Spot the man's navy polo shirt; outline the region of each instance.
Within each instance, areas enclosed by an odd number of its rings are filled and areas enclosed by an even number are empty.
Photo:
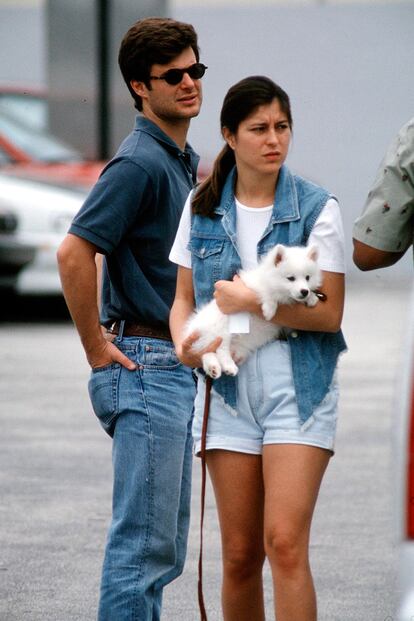
[[[175,237],[184,203],[195,182],[198,157],[189,145],[182,151],[157,125],[140,115],[136,120],[135,129],[123,142],[114,158],[109,162],[71,225],[69,232],[91,242],[105,255],[102,296],[101,323],[108,325],[115,320],[124,320],[156,326],[168,326],[168,317],[175,293],[177,267],[169,261],[168,256]]]

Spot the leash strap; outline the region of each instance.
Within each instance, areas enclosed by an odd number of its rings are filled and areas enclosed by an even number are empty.
[[[206,440],[210,402],[210,398],[212,382],[212,378],[206,375],[205,390],[205,398],[203,419],[201,439],[201,460],[202,470],[201,493],[200,532],[200,543],[198,569],[198,596],[200,615],[201,621],[207,621],[207,616],[204,601],[202,579],[202,567],[203,545],[203,530],[205,506],[206,474]]]

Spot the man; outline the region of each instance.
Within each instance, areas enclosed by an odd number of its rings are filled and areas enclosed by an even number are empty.
[[[394,140],[390,145],[377,173],[376,179],[368,197],[363,213],[355,222],[353,232],[354,251],[353,258],[356,265],[362,270],[370,270],[390,266],[399,260],[414,241],[414,117],[406,125],[402,127]]]
[[[186,141],[190,119],[198,115],[202,99],[201,78],[207,68],[200,63],[197,36],[192,26],[171,19],[149,18],[138,21],[126,34],[120,47],[119,66],[139,112],[134,131],[124,140],[115,156],[105,169],[74,221],[58,252],[58,260],[65,298],[92,369],[89,390],[94,410],[104,428],[113,438],[113,459],[114,475],[112,523],[109,530],[102,576],[98,621],[159,621],[163,587],[181,573],[184,561],[189,521],[191,450],[190,427],[194,394],[194,383],[190,369],[182,366],[176,357],[168,328],[168,318],[175,291],[176,268],[168,259],[184,202],[195,181],[198,158]],[[105,255],[103,278],[101,319],[98,312],[95,257],[98,253]],[[105,335],[100,323],[108,329],[111,336]]]

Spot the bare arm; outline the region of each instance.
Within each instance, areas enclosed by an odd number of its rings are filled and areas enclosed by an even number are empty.
[[[182,363],[193,368],[197,368],[202,366],[201,356],[208,351],[215,351],[221,342],[221,339],[217,339],[207,348],[199,352],[194,352],[191,347],[198,337],[196,332],[184,339],[183,336],[185,324],[194,310],[194,294],[192,280],[192,270],[184,267],[179,266],[178,270],[176,292],[174,301],[170,315],[170,328],[176,350],[177,356]]]
[[[296,303],[292,305],[280,305],[272,321],[293,329],[329,332],[337,332],[340,328],[342,319],[344,303],[344,274],[329,272],[323,272],[323,284],[322,291],[326,296],[326,302],[319,302],[313,307],[307,307],[300,303]],[[254,292],[245,286],[239,277],[235,277],[234,281],[218,281],[215,286],[215,292],[214,296],[221,311],[227,314],[243,311],[247,311],[262,316],[261,307]]]
[[[103,277],[103,257],[101,253],[96,253],[95,257],[95,261],[97,276],[97,302],[98,310],[101,306],[102,283]]]
[[[89,363],[92,368],[102,367],[114,362],[118,362],[129,369],[134,369],[135,365],[114,345],[104,338],[99,319],[97,284],[97,270],[95,259],[97,248],[89,242],[72,234],[68,234],[59,248],[57,257],[64,296],[71,315],[79,334]]]
[[[95,260],[97,275],[97,305],[99,310],[101,307],[102,299],[102,292],[103,270],[103,255],[98,252],[95,256]],[[105,327],[101,325],[101,330],[104,335],[104,337],[108,338]]]
[[[385,251],[377,249],[357,240],[354,237],[353,242],[354,248],[353,257],[353,261],[358,268],[363,271],[367,271],[390,266],[396,263],[404,254],[404,252],[395,252]]]

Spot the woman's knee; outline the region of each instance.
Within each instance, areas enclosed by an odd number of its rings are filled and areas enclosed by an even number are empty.
[[[223,570],[227,578],[235,579],[238,581],[243,581],[250,578],[256,574],[261,573],[265,558],[264,547],[257,543],[252,545],[252,542],[229,541],[224,545],[223,556]]]
[[[308,566],[308,538],[289,529],[271,529],[265,535],[265,551],[270,563],[281,570],[288,571],[294,571]]]

